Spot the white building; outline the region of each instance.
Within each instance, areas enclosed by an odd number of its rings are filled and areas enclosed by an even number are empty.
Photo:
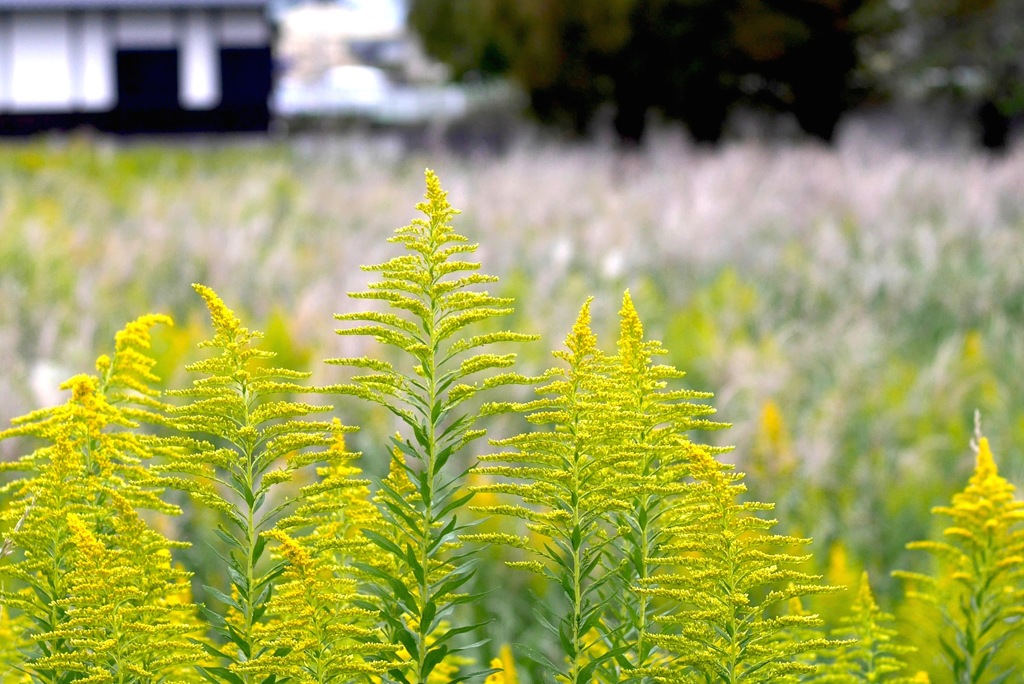
[[[271,33],[267,18],[265,0],[0,0],[0,133],[20,133],[88,126],[116,132],[202,130],[261,130],[268,126],[268,100],[271,88]]]

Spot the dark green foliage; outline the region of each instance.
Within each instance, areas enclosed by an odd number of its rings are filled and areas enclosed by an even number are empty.
[[[1014,0],[910,0],[896,4],[880,0],[869,0],[857,20],[866,35],[861,47],[865,57],[864,72],[879,82],[879,87],[898,98],[920,100],[931,103],[954,101],[976,120],[977,142],[990,149],[1004,149],[1009,143],[1014,121],[1024,113],[1024,15],[1024,5]]]
[[[473,72],[507,75],[529,94],[531,110],[542,120],[584,134],[600,108],[610,103],[615,111],[614,126],[623,141],[638,142],[643,137],[648,113],[654,110],[686,124],[695,140],[713,142],[721,137],[728,113],[740,101],[794,112],[805,132],[830,141],[840,115],[851,103],[848,78],[856,65],[855,37],[849,19],[862,0],[796,0],[603,0],[588,2],[536,0],[414,0],[409,19],[433,55],[451,65],[458,76]]]

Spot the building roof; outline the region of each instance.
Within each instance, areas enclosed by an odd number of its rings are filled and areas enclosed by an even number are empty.
[[[242,8],[265,9],[268,4],[267,0],[0,0],[0,11],[25,10],[37,11],[54,10],[78,10],[95,9],[99,10],[116,9],[165,9],[218,8]]]

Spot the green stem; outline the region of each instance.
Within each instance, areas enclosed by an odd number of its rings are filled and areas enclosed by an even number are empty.
[[[56,630],[61,622],[61,616],[56,603],[57,596],[63,597],[64,592],[58,590],[58,584],[62,573],[59,552],[60,548],[59,531],[58,538],[53,540],[54,548],[52,555],[54,561],[49,579],[51,598],[49,606],[50,612],[49,624],[51,630]],[[49,650],[51,654],[59,653],[62,646],[62,640],[55,639],[50,643]],[[56,670],[52,672],[52,682],[56,683],[61,680]]]
[[[430,599],[430,588],[429,567],[433,525],[433,495],[435,490],[434,469],[436,454],[436,423],[432,416],[435,412],[437,400],[437,357],[438,342],[435,338],[439,315],[436,296],[434,290],[438,280],[432,265],[428,265],[429,285],[430,316],[427,333],[430,344],[430,352],[424,371],[428,389],[428,405],[432,414],[427,416],[427,441],[425,490],[421,497],[424,503],[419,554],[419,561],[422,572],[422,579],[418,586],[419,592],[418,638],[417,643],[418,651],[417,676],[421,684],[426,684],[428,673],[424,671],[428,647],[427,639],[430,625],[424,620],[426,607]],[[432,249],[436,249],[436,245],[431,245]],[[431,229],[431,234],[437,232]]]
[[[727,684],[736,684],[740,677],[738,672],[742,647],[740,645],[741,640],[738,632],[739,622],[737,615],[738,607],[731,607],[728,613],[729,617],[726,631],[730,639],[728,647],[729,659]],[[726,552],[726,560],[729,571],[729,578],[726,588],[725,599],[731,603],[736,590],[734,573],[736,566],[734,554],[734,540],[727,537]],[[723,509],[723,530],[729,535],[728,518],[727,513]]]
[[[573,601],[573,608],[572,629],[574,649],[574,656],[571,667],[571,677],[570,681],[574,684],[579,684],[578,679],[581,667],[583,646],[583,636],[580,629],[580,625],[582,614],[581,606],[582,602],[581,587],[582,580],[581,573],[582,558],[581,553],[582,544],[573,546],[573,588],[574,592]],[[578,505],[574,510],[574,530],[578,537],[580,532],[579,528]]]
[[[652,496],[644,494],[637,512],[637,521],[640,532],[641,547],[640,552],[640,567],[638,571],[638,585],[643,587],[650,574],[648,559],[650,552],[651,541],[649,536],[650,530],[652,503]],[[636,667],[641,668],[646,665],[647,655],[645,640],[647,627],[649,597],[642,593],[639,597],[638,628],[636,655]],[[648,442],[650,432],[645,430],[639,441],[643,447],[646,455],[641,472],[642,478],[647,478],[652,468],[649,452],[650,446]],[[642,398],[642,390],[640,392],[641,415],[647,413],[648,407]]]
[[[583,636],[580,632],[583,599],[581,590],[582,578],[581,574],[583,537],[581,526],[580,503],[581,476],[580,469],[582,457],[579,440],[579,412],[574,415],[571,431],[574,447],[571,501],[572,511],[572,529],[570,536],[573,554],[571,561],[573,595],[572,600],[572,621],[571,626],[573,649],[573,655],[570,665],[570,684],[579,684],[578,679],[581,667],[583,646]],[[576,402],[577,384],[574,380],[571,391],[570,405],[574,406]]]
[[[254,492],[256,475],[255,468],[254,450],[248,438],[243,446],[246,464],[245,479],[247,490],[246,521],[245,574],[246,590],[242,605],[244,622],[243,638],[250,651],[248,658],[252,656],[253,646],[252,637],[254,608],[253,603],[253,587],[255,576],[253,558],[253,552],[258,536],[255,523],[255,497]],[[244,419],[246,428],[251,428],[250,397],[246,382],[240,382],[240,388],[244,410]],[[243,674],[243,681],[247,684],[252,683],[252,675],[247,672]]]
[[[646,496],[641,508],[642,513],[639,517],[641,542],[641,562],[639,572],[639,586],[644,586],[644,581],[649,577],[649,569],[647,560],[650,552],[649,525],[650,521],[650,498]],[[636,667],[641,668],[645,666],[647,657],[645,640],[647,625],[647,618],[649,597],[642,593],[639,597],[637,646],[636,655]]]

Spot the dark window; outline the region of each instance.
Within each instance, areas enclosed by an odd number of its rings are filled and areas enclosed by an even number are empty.
[[[117,51],[116,59],[118,100],[118,108],[138,112],[157,112],[177,109],[179,105],[178,86],[179,81],[178,68],[178,54],[176,49],[123,49]]]
[[[220,65],[222,100],[218,110],[223,128],[229,130],[265,131],[269,124],[268,98],[270,93],[272,65],[270,47],[228,47],[220,49]]]
[[[227,108],[245,107],[266,107],[271,87],[271,53],[268,47],[236,47],[222,48],[220,52],[222,101]]]

